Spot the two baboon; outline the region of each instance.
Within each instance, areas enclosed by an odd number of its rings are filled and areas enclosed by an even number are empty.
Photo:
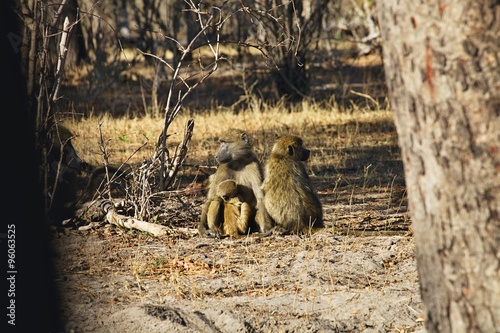
[[[256,218],[250,219],[246,232],[258,229],[262,232],[268,232],[273,227],[272,222],[264,207],[264,198],[261,186],[263,178],[263,172],[259,160],[253,151],[251,142],[245,132],[237,129],[230,129],[219,138],[220,144],[216,157],[218,165],[216,172],[209,177],[209,186],[206,201],[202,208],[200,223],[198,228],[200,235],[205,235],[210,231],[220,235],[223,228],[217,227],[224,224],[223,199],[217,195],[217,190],[220,183],[229,179],[234,180],[238,186],[238,189],[248,194],[246,199]]]
[[[251,207],[255,205],[255,197],[249,188],[239,185],[232,179],[222,181],[218,184],[216,192],[217,198],[210,203],[208,210],[208,226],[210,230],[214,230],[221,235],[227,235],[235,238],[247,234],[255,215],[255,209]],[[222,209],[222,217],[221,215],[221,207]]]
[[[220,146],[216,156],[219,165],[216,172],[210,176],[207,199],[203,207],[199,227],[199,235],[206,235],[209,230],[219,235],[239,236],[255,230],[265,234],[275,231],[282,232],[309,233],[313,228],[323,228],[322,207],[303,164],[309,157],[310,151],[304,147],[302,141],[299,137],[288,135],[277,139],[265,167],[265,177],[261,166],[252,149],[251,144],[246,133],[239,130],[229,130],[220,138]],[[232,206],[227,199],[237,196],[232,202],[238,202],[237,206]]]

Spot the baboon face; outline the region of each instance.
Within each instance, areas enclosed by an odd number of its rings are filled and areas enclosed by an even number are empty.
[[[275,153],[281,153],[276,150],[286,149],[286,154],[291,158],[298,161],[307,161],[310,155],[310,150],[304,147],[303,146],[303,142],[301,138],[294,136],[284,136],[279,138],[276,143],[273,149]]]
[[[251,144],[249,139],[246,133],[242,131],[236,129],[232,129],[225,132],[220,138],[220,146],[218,151],[216,155],[216,160],[218,164],[226,163],[246,157],[251,151]]]

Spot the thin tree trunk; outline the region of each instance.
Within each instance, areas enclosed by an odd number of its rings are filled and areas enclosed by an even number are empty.
[[[404,0],[377,1],[377,12],[383,40],[385,73],[403,156],[409,198],[410,212],[413,222],[422,299],[426,307],[426,329],[430,332],[500,332],[500,102],[500,6],[497,0],[420,1]]]

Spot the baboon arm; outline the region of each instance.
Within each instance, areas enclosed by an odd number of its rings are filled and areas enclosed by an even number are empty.
[[[251,184],[254,195],[256,199],[256,209],[255,220],[258,226],[259,226],[260,232],[264,233],[270,230],[274,226],[274,222],[268,213],[265,207],[264,198],[264,193],[261,187],[261,179],[254,179],[254,180]]]
[[[207,220],[208,213],[208,209],[210,205],[210,202],[208,201],[203,204],[202,209],[201,215],[198,227],[198,232],[200,236],[206,236],[208,229],[208,218]]]
[[[217,198],[212,200],[208,201],[204,204],[202,212],[198,229],[200,236],[207,236],[209,229],[217,233],[222,233],[223,215],[223,204],[221,198]]]
[[[273,228],[275,224],[273,220],[265,207],[264,199],[263,198],[260,200],[258,200],[257,205],[257,210],[255,219],[260,228],[260,232],[264,233],[267,232]]]

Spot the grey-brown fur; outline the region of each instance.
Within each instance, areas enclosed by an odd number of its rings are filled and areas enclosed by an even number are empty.
[[[234,237],[239,237],[248,233],[251,221],[254,219],[254,212],[249,202],[255,199],[253,193],[243,186],[239,186],[233,179],[220,182],[217,187],[216,194],[218,198],[210,203],[207,219],[210,230],[216,230],[217,233]],[[221,207],[223,210],[223,220],[221,226],[220,211]]]
[[[287,135],[281,137],[276,140],[265,168],[265,178],[262,187],[264,194],[265,208],[273,220],[276,225],[276,229],[282,231],[298,233],[308,233],[314,228],[320,228],[324,226],[323,221],[322,206],[314,189],[303,162],[309,158],[310,151],[303,147],[302,139],[296,136]]]
[[[256,214],[254,221],[249,221],[250,228],[254,229],[258,229],[262,232],[268,232],[272,227],[271,220],[267,214],[264,207],[264,197],[261,189],[263,174],[260,163],[252,149],[252,146],[245,132],[237,129],[230,129],[223,134],[220,139],[220,146],[216,156],[216,159],[219,164],[216,172],[209,177],[209,186],[206,201],[203,206],[198,229],[200,235],[205,236],[209,230],[218,233],[223,222],[224,215],[223,210],[222,199],[217,196],[217,187],[223,180],[232,179],[245,191],[251,192],[251,197],[248,203],[252,209]],[[208,223],[208,217],[209,207],[211,216],[215,217],[215,221],[212,222],[210,227]],[[211,225],[216,230],[211,230]]]

